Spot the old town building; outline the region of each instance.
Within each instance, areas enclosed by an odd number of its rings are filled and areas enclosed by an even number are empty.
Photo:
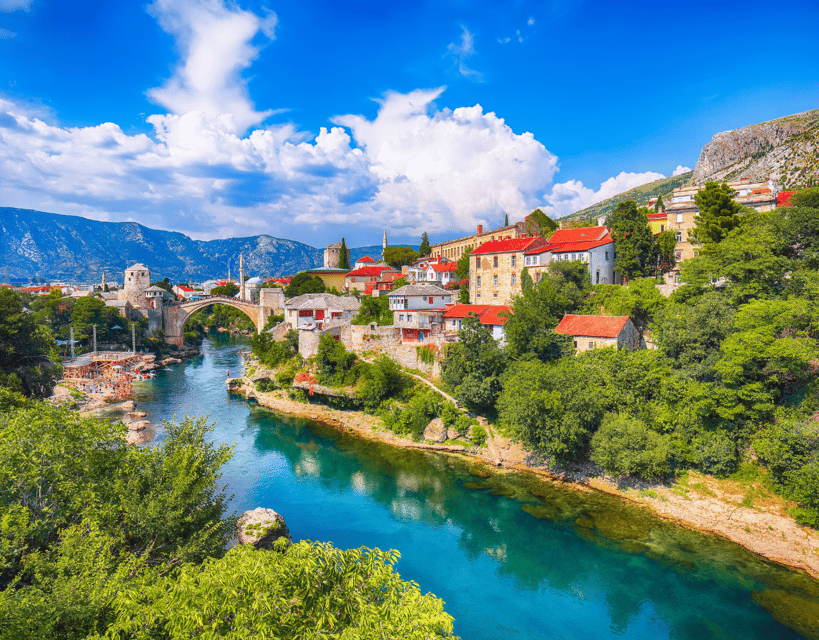
[[[513,297],[521,294],[521,272],[524,267],[524,255],[526,251],[545,245],[547,240],[539,237],[520,237],[491,241],[483,244],[471,252],[470,263],[470,277],[469,281],[470,301],[474,304],[494,304],[504,305],[509,303]]]
[[[641,343],[640,336],[629,316],[595,316],[566,314],[555,329],[555,333],[571,336],[577,353],[601,347],[622,347],[632,349],[638,349]]]

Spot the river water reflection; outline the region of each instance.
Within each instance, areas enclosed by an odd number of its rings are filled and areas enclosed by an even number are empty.
[[[214,439],[235,444],[235,455],[223,471],[236,512],[259,506],[272,508],[284,515],[294,539],[330,541],[341,548],[364,546],[397,549],[403,554],[396,567],[403,577],[446,600],[446,610],[456,618],[456,632],[465,639],[604,638],[803,638],[781,620],[811,636],[811,618],[819,619],[819,586],[802,575],[761,560],[734,544],[672,525],[613,497],[595,493],[581,494],[519,474],[493,474],[467,461],[367,442],[307,421],[283,418],[225,392],[226,371],[238,374],[241,366],[238,349],[245,346],[223,335],[204,342],[201,356],[139,385],[137,402],[153,422],[186,414],[208,416],[216,423]]]

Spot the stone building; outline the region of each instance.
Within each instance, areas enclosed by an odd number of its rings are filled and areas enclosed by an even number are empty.
[[[119,290],[119,298],[128,300],[134,308],[143,306],[145,298],[143,292],[151,286],[151,278],[149,269],[144,265],[140,263],[136,263],[124,271],[124,283],[123,288]]]
[[[549,238],[548,243],[534,246],[524,252],[524,264],[534,282],[538,282],[553,261],[578,261],[584,263],[589,271],[592,284],[620,284],[622,280],[615,268],[615,244],[605,226],[571,229],[559,229]]]
[[[329,245],[324,251],[323,264],[324,269],[338,269],[340,264],[341,248],[341,243],[337,242]],[[347,258],[347,264],[350,265],[350,249],[346,248]]]
[[[470,301],[474,304],[506,305],[510,303],[511,299],[521,293],[521,272],[524,267],[524,256],[527,251],[546,245],[547,241],[540,237],[518,237],[486,242],[471,252],[470,263],[470,277],[469,281]]]
[[[597,348],[614,346],[635,349],[639,348],[641,344],[640,335],[629,316],[598,316],[576,315],[566,314],[555,329],[555,333],[571,336],[577,353]]]
[[[389,307],[394,315],[393,325],[401,331],[401,342],[423,341],[431,336],[443,332],[443,315],[447,307],[452,301],[452,293],[432,284],[423,283],[406,285],[388,293]]]
[[[430,257],[438,256],[456,261],[463,255],[485,243],[497,240],[519,238],[527,234],[525,222],[519,222],[512,225],[506,226],[488,231],[483,231],[483,225],[478,225],[476,234],[437,244],[431,246]]]

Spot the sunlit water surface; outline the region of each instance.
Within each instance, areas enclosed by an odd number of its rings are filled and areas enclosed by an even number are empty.
[[[223,471],[236,513],[259,506],[273,508],[284,516],[294,539],[329,541],[342,548],[362,546],[399,549],[398,572],[446,601],[446,610],[455,617],[455,632],[469,640],[494,639],[707,638],[764,639],[804,637],[775,619],[759,602],[792,627],[810,629],[811,605],[819,601],[819,587],[803,575],[761,560],[732,543],[672,525],[618,499],[600,493],[581,494],[520,474],[488,474],[486,468],[455,458],[398,449],[366,441],[308,421],[280,417],[225,391],[226,372],[238,375],[242,367],[238,350],[248,346],[228,336],[216,335],[203,344],[202,355],[138,385],[136,402],[156,425],[156,440],[163,439],[162,419],[205,414],[215,423],[214,440],[235,444],[235,454]]]

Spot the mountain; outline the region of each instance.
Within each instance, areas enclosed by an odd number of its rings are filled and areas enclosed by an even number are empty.
[[[694,183],[703,183],[707,180],[728,181],[744,177],[757,181],[772,179],[784,190],[793,189],[819,183],[819,110],[814,110],[716,134],[705,146],[694,169],[692,178]]]
[[[651,182],[622,193],[572,214],[566,216],[560,220],[596,220],[599,216],[607,215],[615,208],[618,203],[627,200],[635,200],[640,207],[646,205],[651,198],[662,196],[664,202],[669,203],[672,190],[683,185],[692,177],[692,171],[679,175]]]
[[[174,282],[195,281],[226,277],[230,266],[233,277],[238,274],[239,254],[244,253],[246,275],[279,276],[322,265],[323,250],[298,242],[264,235],[250,237],[203,241],[194,240],[181,233],[151,229],[132,222],[117,223],[96,221],[75,216],[61,215],[30,210],[0,207],[0,280],[7,282],[30,282],[31,278],[93,283],[100,282],[104,270],[109,282],[120,281],[124,268],[138,261],[148,266],[154,279],[168,277]]]

